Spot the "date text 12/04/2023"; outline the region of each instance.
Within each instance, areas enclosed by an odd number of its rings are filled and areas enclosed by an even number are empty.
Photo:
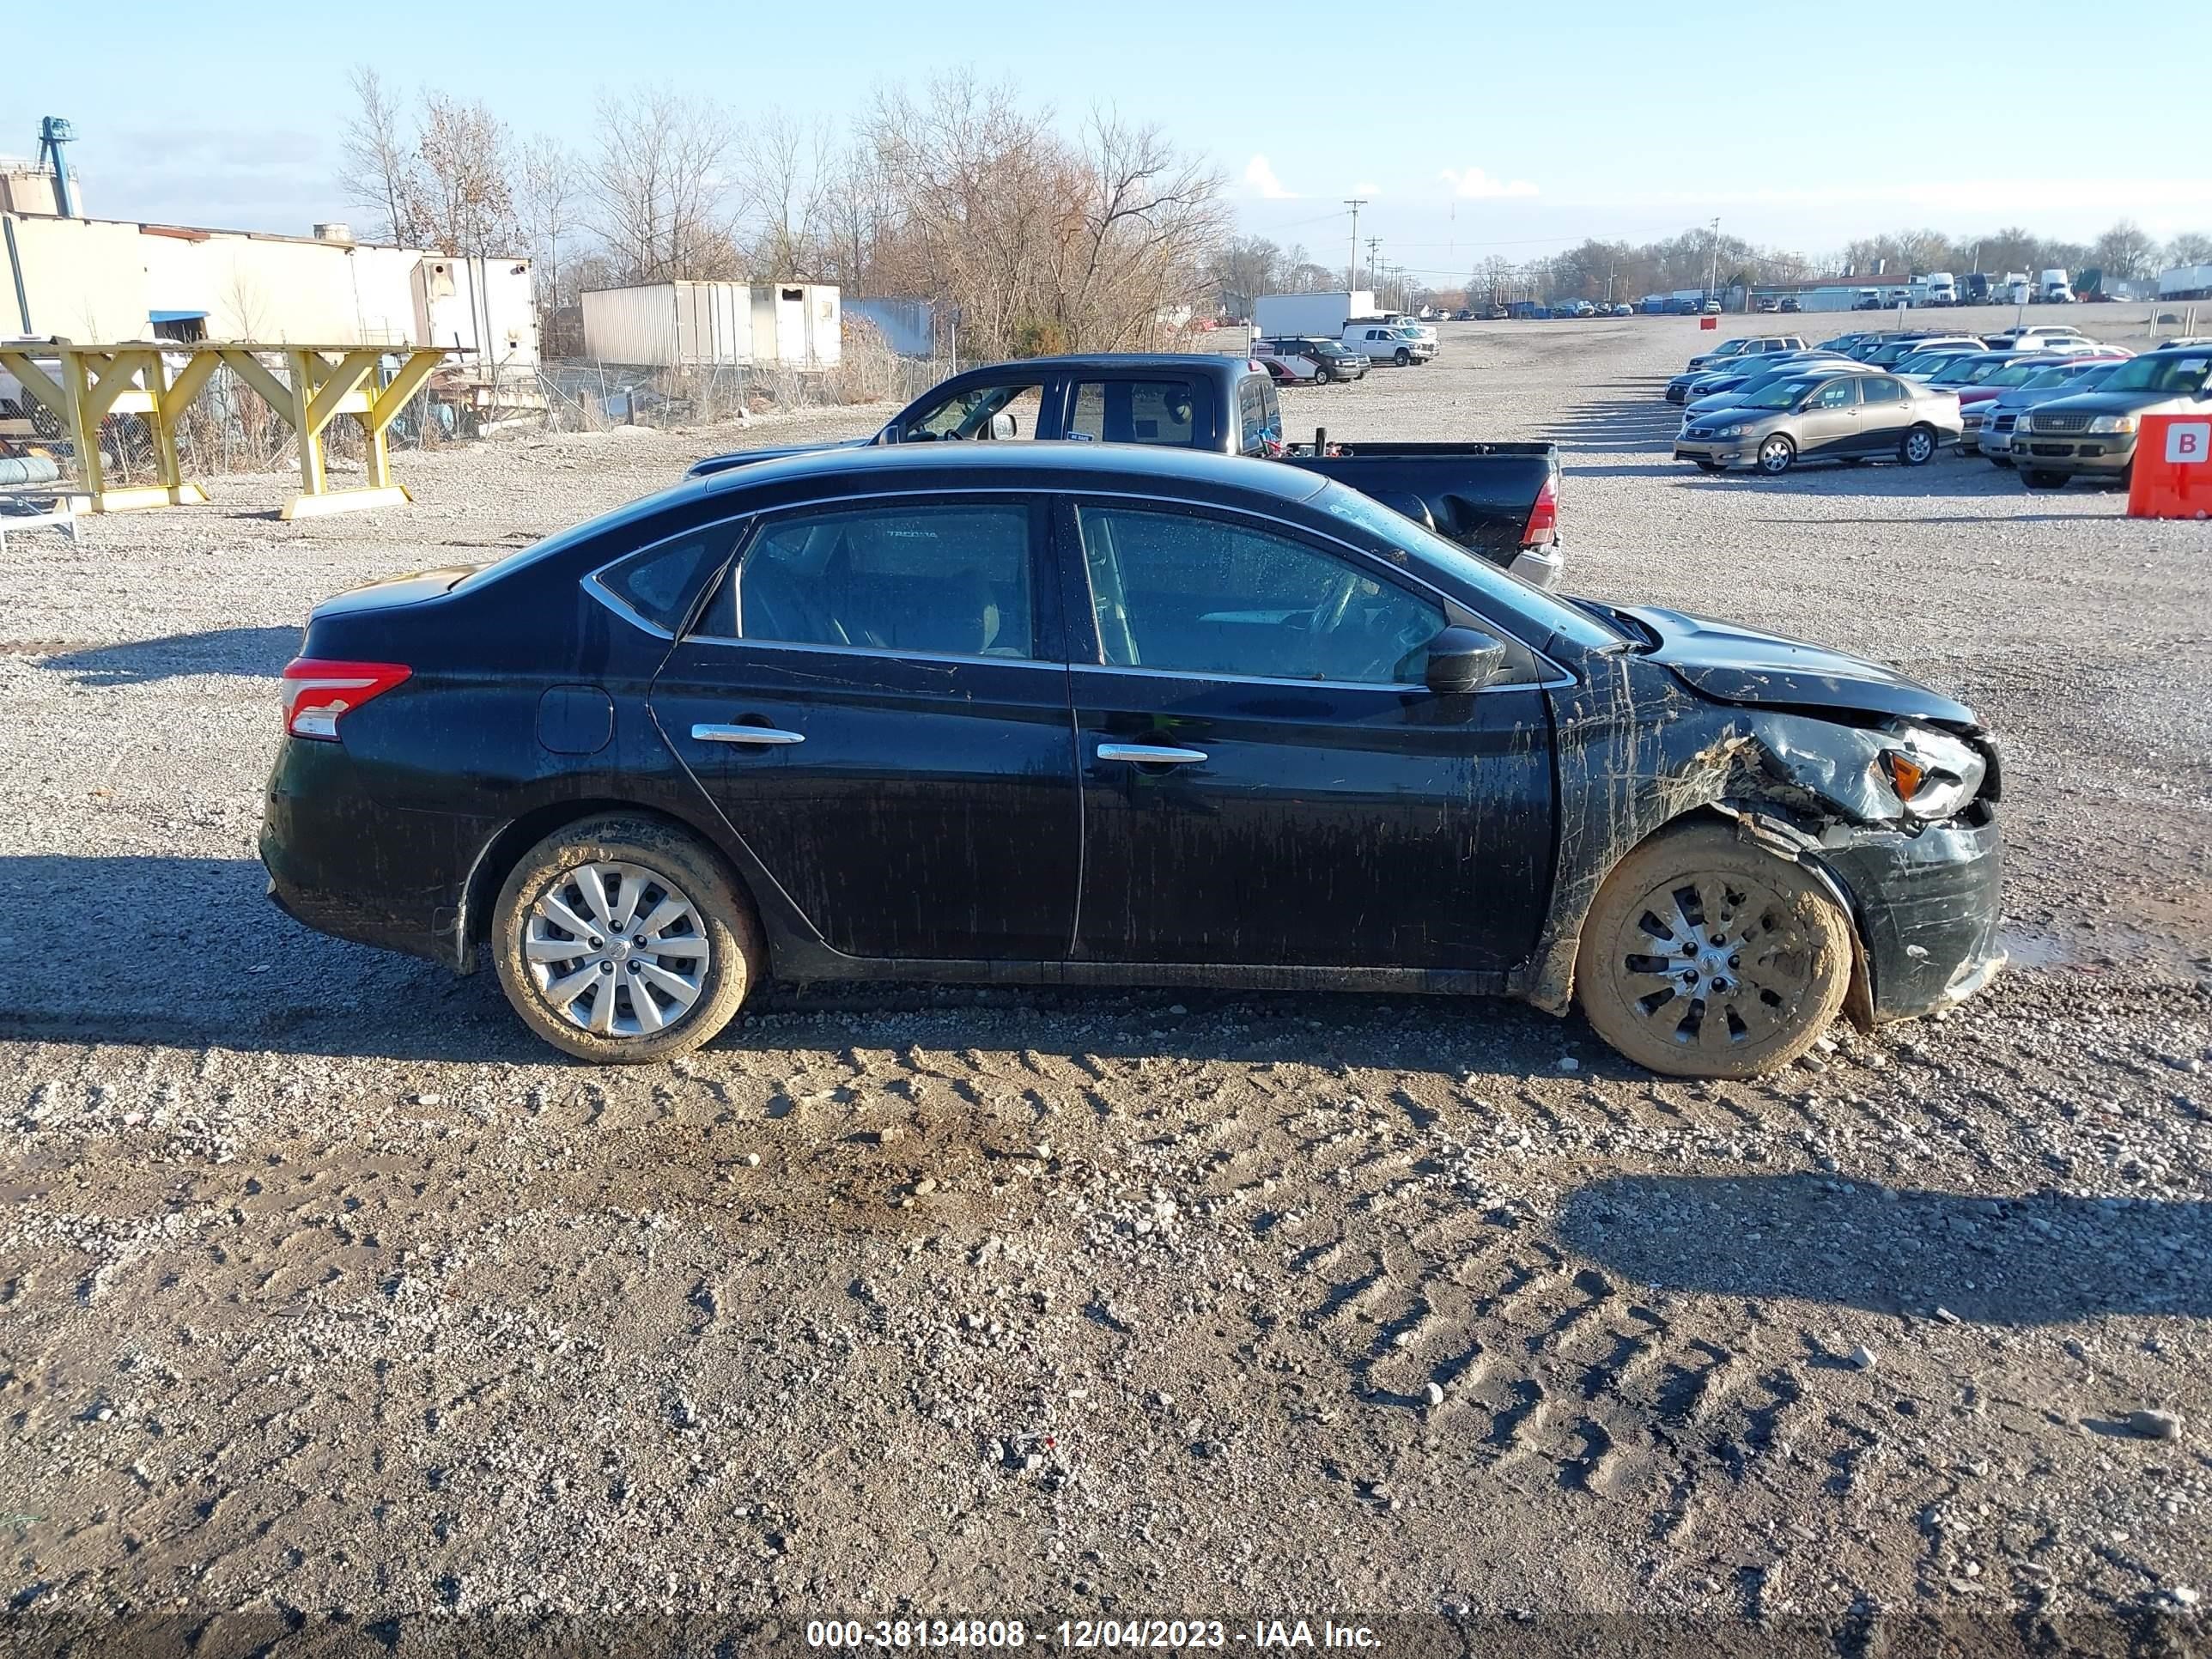
[[[1258,1650],[1372,1650],[1381,1643],[1370,1626],[1328,1620],[1254,1619],[1246,1626],[1221,1620],[1133,1618],[1123,1620],[1062,1620],[1055,1625],[1003,1619],[902,1620],[866,1621],[849,1620],[809,1620],[805,1630],[809,1648],[852,1651],[915,1648],[1018,1649],[1031,1644],[1071,1650],[1219,1650],[1239,1646]]]

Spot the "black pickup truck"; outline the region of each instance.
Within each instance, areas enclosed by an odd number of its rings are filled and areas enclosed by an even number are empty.
[[[970,370],[942,382],[856,446],[930,441],[1039,439],[1163,445],[1280,460],[1360,490],[1425,526],[1544,588],[1559,585],[1559,452],[1553,443],[1368,442],[1328,439],[1324,432],[1304,446],[1285,441],[1278,392],[1262,365],[1244,358],[1194,355],[1101,355],[1020,360]],[[734,452],[702,459],[689,469],[696,477],[799,452],[787,447]]]

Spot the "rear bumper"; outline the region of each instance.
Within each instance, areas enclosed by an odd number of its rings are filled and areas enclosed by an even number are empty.
[[[1868,956],[1874,1018],[1885,1021],[1924,1014],[1959,1003],[1984,987],[2006,960],[1996,940],[2001,909],[2002,836],[1994,810],[1984,805],[1981,822],[1925,826],[1917,834],[1887,830],[1864,832],[1843,847],[1824,848],[1821,856],[1854,902]]]
[[[1555,546],[1527,547],[1520,550],[1507,567],[1510,574],[1547,591],[1557,591],[1563,568],[1563,558]]]
[[[367,784],[362,769],[340,744],[287,738],[267,787],[259,846],[271,902],[303,925],[333,936],[461,967],[462,909],[468,872],[495,827],[488,822],[393,805]]]

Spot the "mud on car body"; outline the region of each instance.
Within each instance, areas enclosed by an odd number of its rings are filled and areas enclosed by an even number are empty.
[[[431,572],[358,591],[319,607],[287,678],[287,731],[268,790],[262,848],[276,902],[311,926],[472,970],[487,950],[520,1016],[549,1042],[590,1060],[652,1060],[705,1042],[763,977],[1510,994],[1562,1014],[1578,1000],[1601,1036],[1637,1063],[1685,1075],[1747,1076],[1801,1054],[1840,1011],[1863,1024],[1926,1012],[1971,994],[1994,969],[2000,854],[1996,752],[1964,706],[1874,663],[1679,612],[1562,601],[1342,485],[1278,465],[1162,448],[914,445],[793,457],[698,478],[477,572]]]

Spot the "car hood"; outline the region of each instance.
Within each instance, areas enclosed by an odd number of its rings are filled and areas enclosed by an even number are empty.
[[[872,436],[831,442],[744,450],[703,458],[687,469],[686,477],[702,477],[746,465],[799,455],[872,446],[878,441],[878,436]]]
[[[2037,412],[2067,410],[2078,410],[2098,414],[2141,413],[2171,403],[2178,411],[2188,412],[2202,404],[2189,395],[2164,391],[2137,389],[2117,391],[2095,391],[2072,394],[2036,405]]]
[[[1662,643],[1648,653],[1700,693],[1717,701],[1731,703],[1844,711],[1912,718],[1964,726],[1976,724],[1971,708],[1887,666],[1827,648],[1733,623],[1656,607],[1632,607],[1628,613],[1657,633]]]

